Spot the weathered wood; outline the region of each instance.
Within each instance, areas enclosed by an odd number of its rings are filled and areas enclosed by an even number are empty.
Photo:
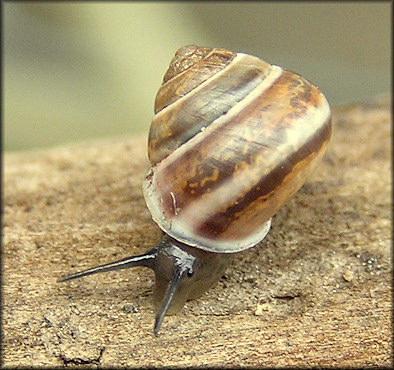
[[[392,365],[391,310],[391,182],[390,169],[391,147],[390,101],[385,97],[335,109],[333,138],[322,164],[296,196],[274,217],[272,230],[260,246],[239,254],[221,281],[200,299],[189,302],[181,314],[165,318],[159,338],[152,334],[154,313],[151,303],[153,272],[143,268],[98,275],[61,284],[56,281],[64,274],[145,251],[157,241],[161,233],[150,217],[142,196],[141,184],[148,166],[145,138],[58,148],[43,152],[8,154],[4,156],[3,209],[3,339],[2,356],[3,366],[64,366],[68,365],[133,366],[386,366]]]

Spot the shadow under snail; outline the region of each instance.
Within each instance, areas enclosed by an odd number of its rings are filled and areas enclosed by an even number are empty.
[[[60,282],[97,273],[145,265],[154,270],[156,279],[154,295],[158,310],[153,331],[157,335],[165,315],[175,313],[181,309],[187,300],[199,297],[220,279],[236,253],[252,247],[262,241],[269,231],[272,216],[297,192],[325,152],[331,135],[330,105],[318,88],[299,75],[250,55],[232,52],[219,48],[211,48],[189,45],[177,50],[155,99],[155,115],[149,131],[148,155],[152,165],[143,184],[143,191],[147,206],[154,220],[165,234],[156,246],[145,254],[126,258],[64,277]]]

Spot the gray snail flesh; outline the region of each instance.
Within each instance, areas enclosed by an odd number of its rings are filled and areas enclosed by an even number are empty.
[[[63,281],[96,273],[144,265],[155,271],[156,281],[154,296],[158,309],[153,332],[157,335],[165,315],[178,312],[187,300],[199,297],[221,277],[236,253],[252,247],[262,241],[269,231],[272,216],[298,191],[324,154],[331,135],[331,118],[329,104],[319,89],[299,75],[246,54],[189,45],[178,50],[168,69],[155,100],[155,115],[149,133],[148,154],[152,165],[143,184],[144,197],[153,219],[165,233],[158,245],[143,255],[130,257],[64,277]]]

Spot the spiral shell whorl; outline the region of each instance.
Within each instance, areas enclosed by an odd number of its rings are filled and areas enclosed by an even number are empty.
[[[171,63],[155,101],[155,116],[151,126],[149,134],[148,155],[153,165],[161,161],[175,150],[208,126],[215,120],[226,113],[230,108],[240,101],[248,94],[268,75],[271,65],[255,57],[243,54],[238,54],[222,49],[199,48],[195,46],[187,46],[179,50]]]
[[[179,49],[170,63],[169,67],[163,79],[163,85],[168,81],[174,77],[178,75],[198,62],[211,52],[213,48],[199,47],[195,45],[188,45]]]
[[[143,186],[146,202],[154,220],[169,235],[183,243],[213,252],[231,253],[249,248],[261,241],[268,231],[270,219],[299,189],[323,155],[331,135],[330,109],[327,101],[321,92],[307,80],[294,73],[270,64],[250,55],[230,53],[234,55],[229,62],[185,94],[179,94],[177,99],[157,113],[152,123],[150,134],[149,155],[153,166],[147,176]],[[164,83],[162,89],[177,79],[177,84],[182,84],[183,79],[197,81],[188,73],[194,73],[195,65],[201,67],[219,49],[214,49],[199,61]]]

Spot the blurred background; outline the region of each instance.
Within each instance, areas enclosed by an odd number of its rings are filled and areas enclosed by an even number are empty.
[[[391,92],[391,2],[301,2],[151,2],[110,3],[70,2],[4,2],[3,8],[3,147],[6,151],[48,147],[72,142],[111,137],[129,137],[139,134],[147,134],[153,114],[153,102],[165,72],[176,50],[186,44],[219,47],[255,55],[269,62],[297,72],[319,86],[333,106],[367,99],[378,94]]]

